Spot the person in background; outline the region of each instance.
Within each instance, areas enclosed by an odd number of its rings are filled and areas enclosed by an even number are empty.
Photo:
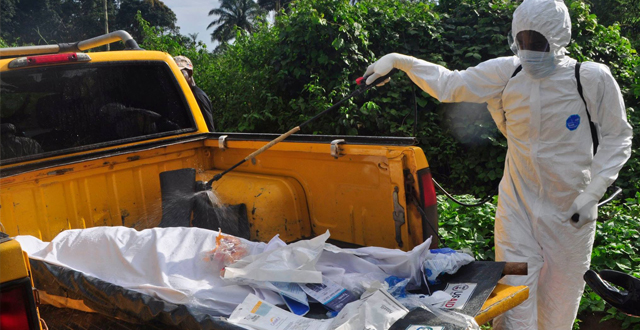
[[[529,287],[529,299],[496,318],[492,329],[538,329],[571,330],[575,319],[584,287],[583,275],[589,268],[596,226],[597,204],[631,154],[632,129],[629,124],[620,89],[607,66],[592,62],[579,63],[568,56],[565,48],[571,40],[571,23],[568,9],[563,0],[524,0],[513,13],[511,48],[516,55],[491,59],[465,70],[453,71],[442,66],[409,56],[395,53],[385,55],[367,69],[367,85],[395,68],[404,71],[420,88],[442,102],[464,102],[487,103],[490,112],[499,129],[507,138],[508,146],[503,178],[500,183],[495,223],[495,249],[497,261],[528,262],[528,276],[505,276],[501,282],[510,285],[525,285]]]
[[[193,78],[193,67],[192,63],[188,57],[182,56],[175,56],[174,60],[183,74],[189,85],[190,86],[198,104],[201,110],[209,131],[211,132],[215,131],[213,120],[213,115],[211,102],[209,98],[203,90],[196,86],[195,81]]]

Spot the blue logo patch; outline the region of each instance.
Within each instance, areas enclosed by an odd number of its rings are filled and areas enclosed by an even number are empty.
[[[577,129],[580,124],[580,116],[576,114],[569,116],[567,120],[566,121],[566,127],[571,131]]]

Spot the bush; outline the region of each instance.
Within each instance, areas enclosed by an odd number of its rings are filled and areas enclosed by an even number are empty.
[[[632,198],[627,198],[623,203],[615,201],[610,205],[606,205],[599,210],[599,218],[605,222],[598,222],[591,262],[591,269],[598,271],[604,269],[611,269],[623,272],[640,278],[640,191]],[[608,315],[601,320],[615,319],[622,321],[623,329],[640,330],[640,319],[626,316],[605,303],[600,297],[587,288],[582,298],[579,312],[591,313],[596,312],[604,312]]]
[[[443,245],[457,250],[470,249],[477,260],[482,260],[491,261],[495,260],[494,235],[494,220],[497,201],[497,197],[493,203],[487,203],[478,207],[464,207],[456,203],[444,196],[438,196],[438,203],[439,225],[438,232],[443,241]],[[456,196],[461,202],[474,202],[470,195]]]

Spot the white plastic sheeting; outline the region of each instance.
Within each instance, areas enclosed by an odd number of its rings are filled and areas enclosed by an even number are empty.
[[[246,276],[236,272],[234,281],[220,278],[220,271],[225,267],[223,260],[211,257],[211,252],[216,246],[217,232],[198,228],[175,227],[171,228],[156,228],[139,231],[124,227],[94,227],[94,228],[63,231],[50,242],[43,242],[33,236],[20,236],[16,238],[31,258],[68,268],[119,286],[156,297],[168,302],[190,306],[216,316],[228,316],[250,293],[271,304],[285,304],[271,283],[256,280],[254,272],[247,272]],[[367,282],[379,281],[390,275],[411,279],[410,283],[417,287],[421,281],[423,260],[428,253],[430,239],[408,252],[383,248],[370,247],[358,249],[341,249],[324,243],[330,234],[326,233],[314,239],[287,245],[276,236],[268,244],[252,242],[238,238],[248,255],[227,268],[232,269],[247,269],[252,263],[246,261],[270,261],[269,256],[296,259],[278,264],[280,268],[287,266],[294,272],[301,269],[305,272],[320,273],[339,285],[360,294],[367,289]],[[319,246],[326,247],[319,256],[314,254]],[[297,247],[303,247],[304,253],[294,251]],[[244,278],[242,284],[235,281]],[[265,268],[256,267],[255,272]]]
[[[124,227],[96,227],[87,229],[62,231],[49,244],[31,236],[17,236],[17,240],[30,257],[75,270],[125,288],[150,295],[172,303],[185,305],[208,310],[210,314],[219,316],[228,315],[241,303],[248,294],[254,294],[262,299],[278,305],[283,302],[280,296],[275,292],[227,282],[218,276],[223,266],[221,261],[209,259],[207,253],[215,248],[217,232],[203,229],[179,227],[146,229],[142,231]],[[259,254],[265,250],[268,244],[251,242],[239,238],[246,246],[250,254]],[[284,243],[276,237],[276,241]]]

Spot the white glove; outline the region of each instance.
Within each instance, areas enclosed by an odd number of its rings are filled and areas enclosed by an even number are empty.
[[[599,198],[592,193],[584,192],[579,195],[574,201],[569,211],[570,216],[573,218],[574,214],[577,214],[579,217],[577,222],[571,219],[570,223],[575,227],[579,229],[583,226],[588,223],[597,220],[597,215],[598,205]]]
[[[364,76],[366,77],[370,74],[366,81],[367,86],[372,83],[377,79],[387,74],[394,68],[404,71],[409,71],[413,65],[414,57],[404,55],[396,53],[391,53],[384,56],[368,67],[366,71]],[[390,78],[377,85],[377,86],[381,86],[385,84],[390,81]]]
[[[600,177],[594,177],[592,181],[582,193],[577,196],[569,210],[569,219],[571,219],[570,223],[575,227],[579,229],[587,223],[597,220],[598,207],[597,204],[606,191],[607,185],[606,180]],[[578,221],[572,219],[575,213],[579,216]]]

